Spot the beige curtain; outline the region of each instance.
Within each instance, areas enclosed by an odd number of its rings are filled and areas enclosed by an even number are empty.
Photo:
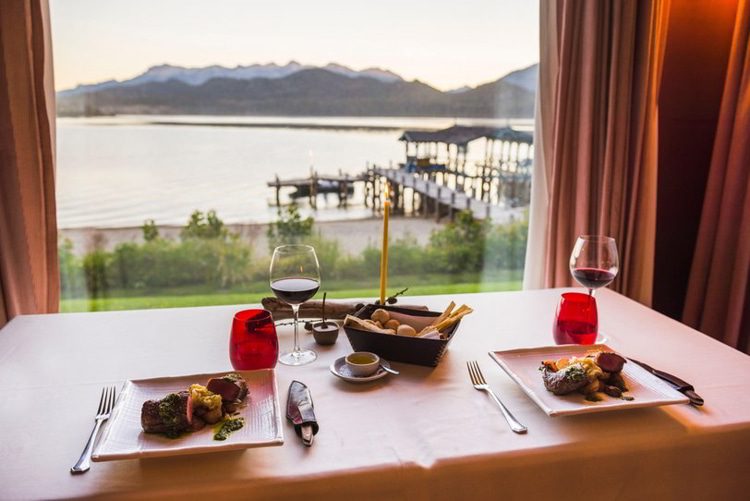
[[[44,0],[0,1],[0,327],[16,314],[57,312],[59,301],[59,285],[54,180],[55,126],[55,107],[48,3]]]
[[[698,236],[687,293],[683,318],[686,323],[713,337],[750,354],[750,2],[742,0],[738,3],[736,21],[717,129]]]
[[[568,267],[569,256],[576,237],[583,233],[606,234],[616,238],[620,253],[620,274],[612,287],[641,302],[650,306],[653,275],[654,238],[656,221],[657,151],[657,101],[665,41],[668,0],[619,1],[577,0],[541,1],[540,78],[536,134],[535,193],[532,197],[529,253],[527,257],[527,287],[549,287],[570,285],[572,281]]]

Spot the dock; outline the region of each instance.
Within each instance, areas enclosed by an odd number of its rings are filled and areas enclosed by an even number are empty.
[[[435,131],[405,131],[399,140],[405,143],[406,161],[395,168],[372,167],[369,172],[368,192],[372,194],[372,208],[382,207],[381,195],[387,182],[390,187],[392,205],[396,213],[405,213],[407,200],[411,201],[410,213],[436,217],[436,221],[446,216],[452,218],[457,211],[469,211],[477,219],[489,219],[499,222],[527,207],[530,199],[531,169],[533,162],[533,134],[508,127],[461,126],[455,125],[446,129]],[[469,144],[480,139],[484,139],[484,154],[482,160],[469,163],[467,159]],[[412,197],[404,197],[408,190]]]
[[[503,207],[481,200],[432,180],[422,178],[403,169],[375,167],[371,168],[374,175],[383,178],[392,185],[394,204],[394,211],[403,213],[403,189],[412,189],[412,213],[421,212],[424,217],[433,216],[438,220],[445,216],[452,219],[456,211],[470,211],[476,219],[484,219],[501,220],[507,211]],[[417,207],[415,200],[418,200],[422,207]],[[419,197],[413,197],[415,193]],[[377,206],[377,202],[373,206]]]
[[[363,183],[364,205],[377,213],[382,210],[384,189],[388,185],[393,214],[419,215],[439,220],[444,217],[453,218],[458,211],[469,211],[475,219],[501,222],[521,212],[529,204],[533,158],[533,133],[507,127],[455,126],[435,131],[404,131],[399,140],[405,143],[406,161],[395,166],[391,164],[387,167],[368,164],[361,174],[320,175],[312,169],[308,177],[282,180],[277,176],[266,185],[275,189],[276,206],[281,206],[280,192],[284,188],[295,188],[292,198],[308,198],[310,206],[315,211],[319,194],[336,194],[339,207],[347,208],[356,183]],[[483,138],[484,156],[480,161],[467,162],[469,143]]]
[[[308,177],[281,180],[277,174],[274,180],[267,183],[268,187],[275,189],[275,201],[277,207],[281,207],[281,188],[292,188],[296,189],[290,196],[294,198],[308,198],[311,207],[317,210],[317,199],[319,194],[333,194],[337,196],[339,207],[348,207],[349,199],[353,193],[355,183],[367,181],[366,174],[352,176],[341,172],[337,175],[321,175],[312,169]]]

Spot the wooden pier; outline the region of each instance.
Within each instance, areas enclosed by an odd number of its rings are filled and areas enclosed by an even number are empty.
[[[268,187],[275,188],[275,202],[277,207],[281,207],[281,188],[296,188],[296,193],[300,193],[294,198],[299,198],[303,197],[308,198],[310,206],[314,209],[317,209],[317,199],[319,194],[327,194],[332,193],[336,195],[338,199],[338,206],[344,208],[348,206],[350,196],[352,193],[355,183],[367,181],[366,175],[353,176],[339,172],[339,175],[320,175],[312,169],[309,177],[303,178],[290,179],[282,180],[276,175],[274,180],[267,183]]]
[[[470,211],[477,220],[490,219],[497,221],[501,221],[508,215],[508,209],[474,197],[468,193],[462,192],[432,180],[407,172],[403,169],[385,168],[374,166],[371,171],[375,178],[381,178],[391,184],[393,207],[394,213],[403,213],[405,209],[405,189],[412,189],[411,204],[411,210],[413,214],[421,213],[423,217],[434,217],[437,221],[444,217],[452,218],[456,212],[465,211]],[[382,190],[376,187],[373,191],[374,196],[373,208],[380,206]]]
[[[531,176],[530,168],[533,162],[533,134],[506,127],[501,128],[454,126],[438,131],[405,131],[400,140],[405,143],[406,162],[395,168],[372,167],[369,171],[368,192],[372,193],[372,206],[375,210],[382,205],[381,196],[384,182],[391,185],[391,199],[395,213],[405,213],[407,208],[404,193],[411,190],[411,212],[426,217],[433,216],[438,220],[446,216],[452,218],[455,212],[468,210],[476,219],[490,219],[499,222],[507,218],[508,214],[520,212],[529,203]],[[478,139],[484,139],[484,158],[471,166],[468,162],[468,144]]]
[[[400,140],[405,143],[406,161],[396,167],[367,166],[361,175],[348,175],[341,172],[336,176],[323,176],[311,169],[309,177],[283,180],[277,176],[267,185],[275,190],[276,205],[281,206],[280,191],[285,187],[296,188],[296,198],[307,197],[311,208],[317,209],[318,194],[333,193],[338,197],[338,206],[344,208],[348,206],[350,196],[356,183],[364,183],[364,205],[377,213],[382,210],[385,185],[389,185],[393,213],[400,214],[410,213],[439,220],[444,217],[452,218],[458,211],[469,211],[476,219],[502,222],[524,210],[529,203],[531,176],[530,168],[533,162],[533,134],[509,128],[469,127],[455,125],[447,129],[436,131],[405,131]],[[470,165],[467,161],[468,143],[484,138],[484,159]]]

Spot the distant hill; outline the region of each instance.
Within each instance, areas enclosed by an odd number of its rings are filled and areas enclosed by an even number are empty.
[[[121,82],[108,81],[58,92],[58,114],[65,116],[108,114],[206,114],[231,115],[350,116],[428,116],[457,117],[533,117],[537,65],[514,72],[496,81],[473,88],[462,88],[457,91],[442,92],[417,80],[408,82],[395,73],[377,68],[358,71],[332,63],[323,67],[314,67],[292,62],[282,67],[274,64],[231,67],[212,66],[203,68],[188,68],[166,65],[153,67],[135,78]]]

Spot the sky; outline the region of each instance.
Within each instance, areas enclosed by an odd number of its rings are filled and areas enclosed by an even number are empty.
[[[215,64],[229,67],[272,62],[283,65],[291,60],[319,66],[334,62],[358,69],[377,67],[392,70],[408,80],[418,79],[444,91],[493,81],[513,70],[538,62],[538,2],[534,0],[294,0],[51,0],[55,77],[57,90],[72,88],[79,84],[132,78],[152,66],[166,63],[180,66],[199,67]]]

